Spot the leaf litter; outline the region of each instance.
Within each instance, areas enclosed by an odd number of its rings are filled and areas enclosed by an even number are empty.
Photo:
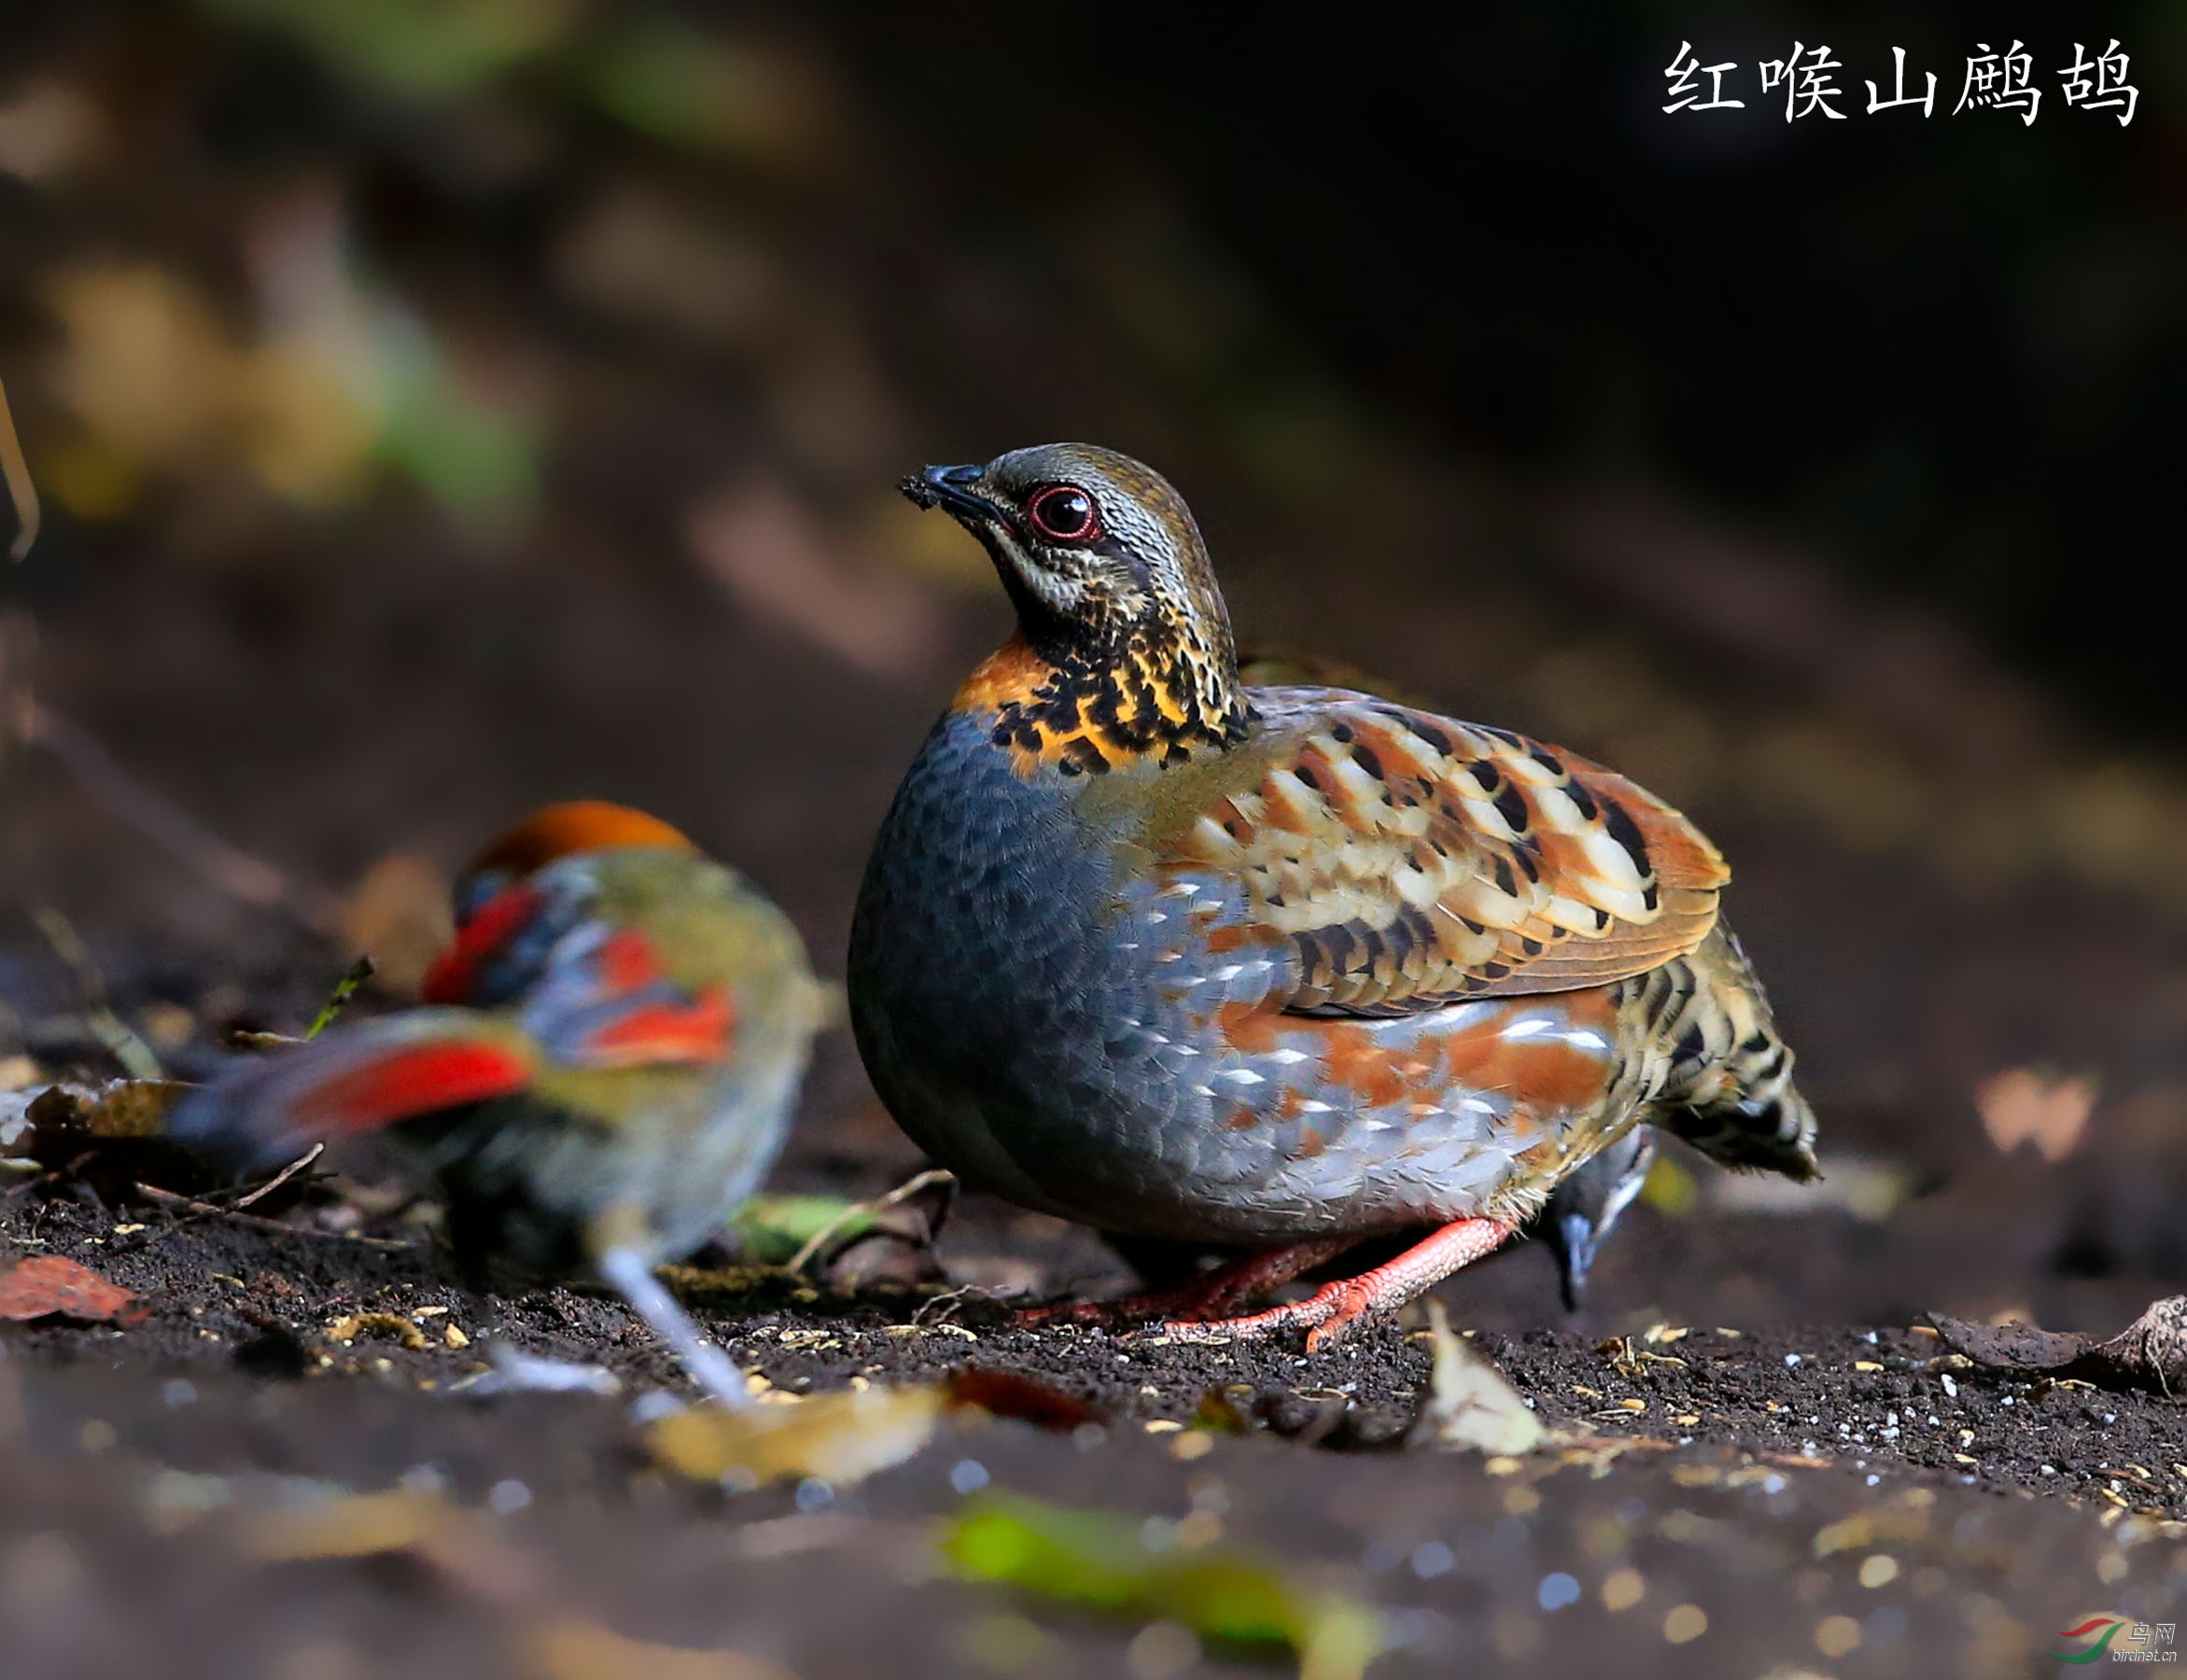
[[[2043,1373],[2068,1379],[2081,1379],[2105,1388],[2130,1387],[2154,1388],[2166,1394],[2187,1393],[2187,1296],[2174,1295],[2154,1302],[2127,1328],[2108,1339],[2085,1333],[2047,1332],[2023,1323],[1981,1324],[1931,1312],[1927,1318],[1948,1348],[1984,1368],[2019,1373]]]
[[[0,1274],[0,1319],[22,1321],[59,1315],[88,1322],[132,1322],[146,1315],[133,1292],[112,1283],[89,1267],[66,1257],[48,1254],[27,1257]]]
[[[1349,1596],[1319,1589],[1294,1573],[1227,1547],[1192,1548],[1169,1541],[1150,1548],[1147,1522],[1117,1512],[1072,1509],[1020,1496],[997,1493],[975,1498],[946,1528],[941,1548],[962,1578],[1008,1586],[1029,1596],[1142,1621],[1169,1621],[1224,1646],[1285,1647],[1296,1655],[1300,1680],[1357,1680],[1386,1638],[1381,1617],[1371,1607]]]
[[[1549,1431],[1498,1371],[1451,1331],[1442,1302],[1431,1300],[1427,1306],[1432,1363],[1429,1391],[1409,1438],[1410,1444],[1510,1456],[1531,1452],[1546,1442]]]

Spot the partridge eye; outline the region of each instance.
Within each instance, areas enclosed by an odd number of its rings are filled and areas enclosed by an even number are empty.
[[[1097,525],[1093,501],[1085,492],[1069,485],[1054,485],[1036,493],[1027,508],[1032,524],[1045,537],[1063,542],[1082,541],[1096,534]]]

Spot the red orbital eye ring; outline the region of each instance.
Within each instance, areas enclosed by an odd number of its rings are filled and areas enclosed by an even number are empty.
[[[1030,500],[1026,509],[1033,526],[1044,536],[1058,542],[1083,543],[1101,535],[1093,498],[1073,485],[1058,484],[1040,489]]]

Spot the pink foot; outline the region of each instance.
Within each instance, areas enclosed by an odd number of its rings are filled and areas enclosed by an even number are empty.
[[[1062,1321],[1120,1326],[1158,1321],[1184,1322],[1223,1318],[1251,1297],[1279,1286],[1346,1252],[1360,1240],[1357,1237],[1310,1240],[1263,1252],[1218,1267],[1182,1286],[1101,1302],[1068,1302],[1017,1310],[1014,1319],[1018,1327],[1035,1327]]]
[[[1353,1278],[1330,1283],[1305,1300],[1241,1317],[1172,1321],[1163,1327],[1174,1339],[1200,1341],[1259,1337],[1297,1327],[1308,1330],[1306,1348],[1311,1352],[1336,1344],[1359,1321],[1371,1312],[1392,1310],[1437,1281],[1498,1248],[1516,1229],[1509,1222],[1471,1218],[1449,1225],[1392,1260]]]

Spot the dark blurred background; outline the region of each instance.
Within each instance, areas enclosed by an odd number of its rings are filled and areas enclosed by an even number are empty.
[[[660,810],[776,893],[834,971],[870,833],[927,723],[1006,618],[981,555],[889,488],[906,469],[1064,436],[1112,443],[1157,464],[1200,511],[1244,636],[1339,656],[1451,707],[1602,756],[1689,808],[1734,859],[1733,916],[1772,982],[1830,1131],[1821,1213],[1675,1164],[1652,1188],[1608,1300],[1868,1317],[1927,1304],[2101,1319],[2187,1277],[2187,788],[2167,570],[2187,402],[2187,11],[2164,4],[2048,12],[1643,5],[1266,10],[940,5],[792,8],[542,0],[87,0],[0,7],[0,366],[48,522],[5,590],[0,1058],[11,1083],[103,1066],[90,972],[147,1045],[188,1072],[233,1020],[290,1021],[365,947],[396,998],[432,942],[445,875],[498,825],[541,798],[602,794]],[[817,1074],[792,1177],[877,1184],[908,1160],[841,1043]],[[1955,106],[1969,55],[2023,38],[2032,55],[2039,117]],[[2058,71],[2116,37],[2139,100],[2132,122],[2065,105]],[[1843,120],[1786,117],[1756,69],[1826,44]],[[1687,41],[1745,109],[1669,114],[1666,66]],[[1898,45],[1936,106],[1866,114]],[[1548,1267],[1519,1273],[1514,1310],[1545,1310]],[[1797,1229],[1805,1264],[1768,1258]]]

